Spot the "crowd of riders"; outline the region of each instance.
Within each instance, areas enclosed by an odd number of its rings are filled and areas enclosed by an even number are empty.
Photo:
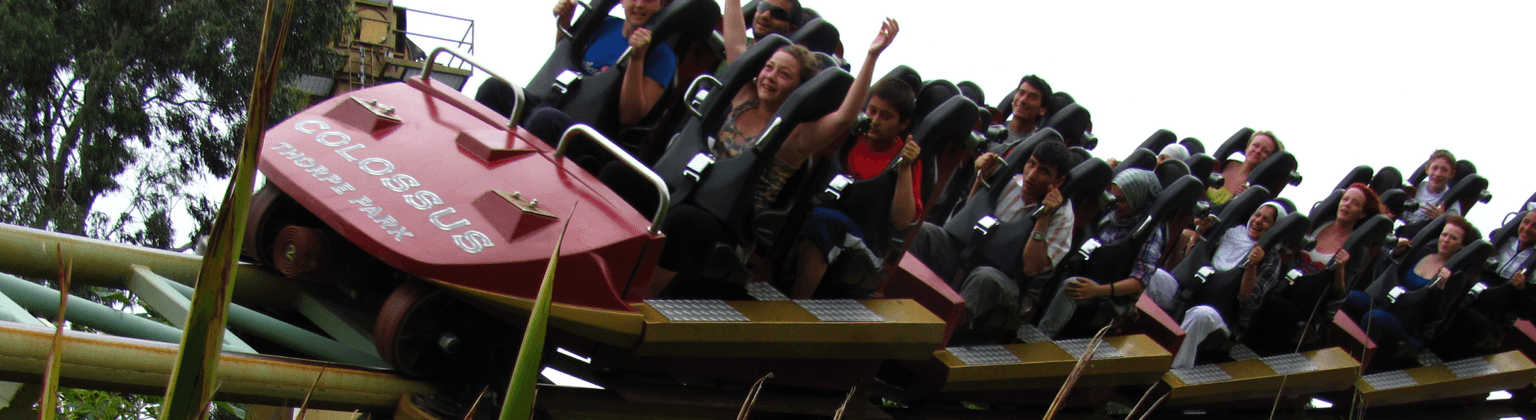
[[[952,343],[1001,343],[1085,336],[1134,314],[1143,296],[1187,331],[1173,364],[1177,368],[1227,360],[1238,344],[1264,356],[1328,347],[1335,314],[1343,313],[1379,345],[1377,369],[1415,363],[1428,353],[1450,360],[1492,353],[1517,318],[1531,319],[1536,290],[1526,287],[1536,241],[1536,214],[1524,205],[1512,211],[1502,226],[1475,227],[1462,216],[1487,199],[1488,181],[1448,150],[1433,150],[1426,161],[1378,168],[1358,167],[1346,174],[1323,202],[1293,204],[1281,192],[1300,180],[1297,161],[1274,132],[1243,129],[1215,147],[1161,129],[1124,157],[1096,155],[1089,110],[1036,75],[1026,75],[996,107],[988,106],[975,83],[924,79],[906,65],[877,78],[872,67],[900,32],[896,20],[885,19],[856,70],[850,70],[835,28],[793,0],[614,0],[600,0],[575,21],[575,0],[559,0],[554,8],[561,46],[528,89],[519,124],[552,143],[573,123],[595,126],[666,180],[672,202],[661,225],[667,239],[651,289],[653,297],[746,297],[748,282],[765,282],[790,298],[877,298],[902,257],[918,259],[964,299],[965,315]],[[655,205],[613,159],[596,150],[571,154],[644,213]],[[502,113],[513,113],[514,87],[493,81],[480,88],[476,99]],[[608,16],[614,5],[622,7],[624,18]],[[719,26],[695,24],[718,16]]]

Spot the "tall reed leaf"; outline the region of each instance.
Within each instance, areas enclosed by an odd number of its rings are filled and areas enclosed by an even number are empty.
[[[43,379],[43,389],[40,396],[39,419],[44,420],[53,420],[57,417],[58,389],[58,384],[61,373],[63,339],[65,324],[65,315],[68,301],[72,271],[72,261],[66,262],[61,245],[56,245],[59,265],[59,280],[60,298],[56,323],[56,328]]]
[[[531,418],[545,337],[548,315],[551,307],[553,282],[561,245],[576,207],[573,207],[566,219],[555,245],[531,313],[502,407],[500,420],[523,420]]]
[[[214,393],[220,352],[248,213],[263,131],[268,124],[267,118],[273,94],[279,85],[277,77],[282,52],[292,15],[294,0],[288,0],[281,27],[274,32],[273,23],[277,18],[275,0],[266,0],[266,11],[243,143],[234,174],[217,217],[200,272],[179,351],[162,406],[161,419],[195,420],[208,408]]]

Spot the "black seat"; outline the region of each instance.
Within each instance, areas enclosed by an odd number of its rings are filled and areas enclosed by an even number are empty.
[[[1175,143],[1178,139],[1177,135],[1172,131],[1165,129],[1158,129],[1137,147],[1151,151],[1155,155],[1168,145]]]
[[[1208,187],[1220,187],[1222,181],[1219,176],[1213,177],[1217,162],[1215,158],[1210,155],[1202,153],[1192,153],[1191,156],[1184,161],[1189,168],[1191,175],[1206,182]]]
[[[900,240],[906,230],[894,229],[890,215],[899,173],[896,169],[899,159],[892,161],[882,173],[874,178],[853,181],[840,187],[841,182],[818,185],[825,188],[820,197],[811,204],[839,210],[856,223],[864,234],[864,241],[874,254],[885,261],[905,250]],[[921,148],[917,164],[922,165],[925,175],[934,169],[940,154],[944,152],[950,142],[967,141],[971,126],[977,117],[977,106],[966,97],[955,95],[936,109],[930,111],[919,123],[911,135]],[[839,289],[837,295],[867,297],[884,281],[883,266],[874,266],[872,260],[861,258],[843,258],[827,268],[822,285]],[[845,147],[832,162],[840,170],[847,148]]]
[[[1138,254],[1155,230],[1167,225],[1168,219],[1181,212],[1187,212],[1205,192],[1203,182],[1191,176],[1186,176],[1165,189],[1151,205],[1148,215],[1134,232],[1123,239],[1112,243],[1102,243],[1096,239],[1089,239],[1058,266],[1056,275],[1052,281],[1059,284],[1063,279],[1075,276],[1085,277],[1101,284],[1118,281],[1127,278],[1138,260]],[[1074,316],[1060,334],[1079,335],[1067,331],[1084,332],[1083,325],[1099,326],[1132,310],[1140,296],[1135,294],[1111,297],[1107,302],[1079,307],[1078,315],[1093,311],[1094,317]]]
[[[1487,193],[1488,180],[1480,175],[1476,174],[1468,174],[1452,184],[1442,196],[1442,203],[1449,208],[1451,203],[1460,203],[1462,215],[1466,215],[1476,203],[1491,200],[1491,195]],[[1411,236],[1425,228],[1426,221],[1414,224],[1407,224],[1398,230],[1398,236]]]
[[[1143,148],[1136,148],[1129,155],[1116,166],[1114,170],[1116,174],[1130,168],[1135,168],[1149,170],[1153,170],[1157,164],[1157,157],[1156,152]]]
[[[526,88],[525,93],[539,103],[559,109],[577,121],[590,125],[606,135],[613,136],[620,130],[618,100],[627,61],[622,60],[614,65],[614,69],[590,76],[581,76],[583,55],[608,11],[619,2],[615,0],[602,0],[589,10],[576,22],[573,37],[559,41],[553,53]],[[720,16],[719,6],[711,0],[676,0],[651,17],[645,26],[653,35],[652,50],[674,36],[688,40],[706,37],[713,29],[713,20],[708,16]],[[663,106],[659,102],[641,122],[652,120],[663,113]]]
[[[1255,132],[1253,128],[1244,127],[1236,132],[1218,147],[1211,155],[1220,163],[1224,164],[1231,158],[1233,154],[1241,152],[1245,150],[1248,141]]]
[[[1175,160],[1168,160],[1156,165],[1154,172],[1157,176],[1161,185],[1165,188],[1169,186],[1175,181],[1183,177],[1192,175],[1190,169],[1183,161]]]
[[[1281,150],[1276,152],[1257,166],[1248,174],[1248,185],[1264,185],[1276,196],[1281,195],[1285,185],[1300,185],[1303,177],[1297,172],[1298,164],[1295,156],[1289,152]]]
[[[673,203],[678,203],[688,196],[705,166],[697,165],[699,170],[690,169],[689,165],[698,156],[713,157],[708,141],[726,121],[735,93],[756,77],[762,67],[778,49],[790,44],[789,39],[776,35],[769,35],[746,50],[718,79],[708,76],[701,76],[693,82],[690,94],[685,100],[693,113],[680,131],[674,135],[663,154],[653,167],[671,189]]]
[[[1204,232],[1180,263],[1169,272],[1180,282],[1179,292],[1171,315],[1177,319],[1182,317],[1185,310],[1195,305],[1195,292],[1199,290],[1200,281],[1196,276],[1197,272],[1211,262],[1224,234],[1233,227],[1244,225],[1253,212],[1272,197],[1262,185],[1248,189],[1234,197],[1217,216],[1216,222]]]
[[[969,257],[968,266],[989,266],[994,267],[1020,282],[1022,292],[1038,300],[1052,274],[1048,273],[1032,278],[1024,278],[1022,261],[1023,249],[1033,229],[1037,216],[1033,214],[1025,214],[1012,221],[1004,222],[977,222],[962,254]],[[1112,171],[1108,164],[1098,159],[1090,159],[1070,170],[1067,179],[1059,189],[1064,199],[1069,200],[1075,205],[1099,198],[1112,179]],[[990,205],[995,209],[1000,194],[995,193],[974,201],[978,205]],[[1057,211],[1073,211],[1073,208],[1062,208]],[[1003,188],[995,188],[1000,192]]]
[[[1184,146],[1191,156],[1207,152],[1203,143],[1203,142],[1193,137],[1187,137],[1179,141],[1180,145]]]
[[[791,35],[791,40],[797,44],[801,45],[814,52],[820,52],[835,56],[841,56],[841,44],[839,30],[829,22],[821,18],[810,19]]]
[[[1062,135],[1064,143],[1070,147],[1092,147],[1084,142],[1087,137],[1087,130],[1091,124],[1091,114],[1087,109],[1076,103],[1069,103],[1064,105],[1056,104],[1062,106],[1045,121],[1044,127],[1050,127],[1058,131]]]
[[[1193,298],[1191,305],[1208,305],[1215,309],[1229,324],[1235,325],[1239,308],[1241,284],[1246,265],[1242,264],[1227,270],[1204,273],[1196,272],[1194,286],[1195,290],[1191,291]],[[1308,233],[1310,223],[1304,215],[1298,213],[1285,216],[1276,222],[1274,226],[1256,241],[1258,246],[1267,253],[1276,252],[1280,247],[1297,241]],[[1181,312],[1175,317],[1183,317]],[[1208,269],[1208,265],[1201,270]]]
[[[1456,253],[1444,264],[1452,273],[1451,278],[1437,280],[1447,283],[1443,289],[1432,284],[1412,291],[1405,291],[1399,287],[1406,270],[1412,270],[1418,258],[1410,259],[1408,263],[1398,265],[1381,274],[1366,291],[1376,306],[1381,307],[1395,316],[1413,338],[1424,340],[1430,338],[1453,309],[1459,298],[1464,295],[1472,283],[1466,276],[1467,270],[1483,263],[1492,252],[1493,246],[1485,240],[1479,239]],[[1424,249],[1413,254],[1420,257],[1436,252],[1433,241],[1426,244],[1416,244],[1415,248]],[[1395,343],[1377,343],[1385,346]]]
[[[1334,189],[1339,190],[1346,189],[1351,185],[1355,183],[1367,184],[1371,184],[1373,177],[1373,169],[1368,165],[1360,165],[1350,170],[1339,182]],[[1373,191],[1383,192],[1385,191],[1373,188]]]

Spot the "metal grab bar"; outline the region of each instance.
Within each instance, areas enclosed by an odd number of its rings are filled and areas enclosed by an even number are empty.
[[[508,128],[514,127],[522,113],[525,102],[525,93],[522,87],[501,76],[489,68],[474,61],[467,55],[446,47],[437,47],[431,52],[422,68],[421,79],[426,83],[432,83],[431,74],[437,64],[435,60],[439,53],[447,53],[469,64],[486,72],[489,77],[502,81],[512,88],[515,95],[515,100],[509,117]]]
[[[563,35],[566,39],[570,39],[574,40],[574,37],[570,25],[569,27],[570,22],[560,22],[557,18],[557,28],[561,35]],[[581,6],[585,9],[592,10],[591,6],[585,2],[578,0],[574,0],[573,3]],[[573,9],[573,15],[575,14]]]
[[[590,126],[583,124],[576,124],[565,131],[558,144],[553,158],[557,161],[563,157],[569,144],[568,140],[578,134],[583,134],[594,141],[656,186],[658,197],[658,205],[648,230],[652,233],[659,234],[660,223],[664,220],[670,207],[670,193],[664,181],[654,172]]]

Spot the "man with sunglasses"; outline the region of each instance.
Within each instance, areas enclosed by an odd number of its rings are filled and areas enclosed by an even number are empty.
[[[803,14],[799,0],[761,0],[754,9],[752,25],[753,39],[748,39],[746,35],[746,24],[740,0],[724,0],[723,23],[726,59],[721,69],[733,62],[756,40],[775,33],[789,38],[798,28]]]

